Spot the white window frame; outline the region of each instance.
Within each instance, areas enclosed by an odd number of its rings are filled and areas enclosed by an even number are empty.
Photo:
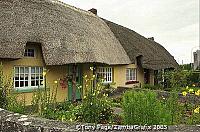
[[[111,67],[98,67],[97,70],[97,74],[98,74],[104,78],[102,79],[105,79],[103,83],[112,83],[113,81],[113,68]]]
[[[26,48],[24,53],[24,57],[29,57],[27,58],[31,57],[29,58],[35,58],[36,56],[36,52],[35,48]],[[28,50],[33,50],[34,54],[34,56],[28,56]],[[27,52],[27,56],[25,56],[26,50]]]
[[[126,81],[136,81],[137,79],[137,72],[136,68],[126,68]]]
[[[42,84],[41,85],[42,80],[43,82],[45,81],[45,77],[43,75],[44,67],[38,66],[15,66],[14,69],[14,88],[18,90],[21,90],[34,89],[39,87],[40,88],[44,87],[44,83]],[[19,82],[19,86],[20,86],[20,81],[24,82],[24,86],[23,87],[17,87],[15,86],[15,82],[19,81],[17,82]],[[36,81],[38,80],[38,84],[40,85],[31,86],[31,81],[33,81],[34,80],[36,85]],[[25,82],[27,82],[27,80],[25,80],[25,75],[26,75],[28,74],[28,85],[29,86],[25,86]],[[22,73],[20,73],[20,68],[24,68],[24,72]],[[20,75],[24,75],[24,79],[22,80],[20,79]],[[16,75],[19,75],[19,80],[17,80],[15,79]],[[31,69],[34,68],[35,68],[35,73],[32,73]],[[35,79],[31,79],[31,75],[34,75],[36,77],[34,78]],[[19,68],[19,70],[17,74],[15,70],[16,68]],[[28,68],[28,73],[27,73],[26,74],[25,68]],[[39,68],[39,72],[37,74],[36,69],[37,68]],[[37,79],[36,76],[36,74],[39,75],[39,78]],[[40,78],[41,74],[43,78],[43,79]],[[41,70],[42,68],[42,72]]]

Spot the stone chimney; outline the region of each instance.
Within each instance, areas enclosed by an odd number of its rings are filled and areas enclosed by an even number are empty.
[[[93,8],[89,10],[87,11],[89,11],[96,15],[97,15],[97,9]]]
[[[154,41],[154,37],[149,37],[151,38],[147,38],[150,40]]]

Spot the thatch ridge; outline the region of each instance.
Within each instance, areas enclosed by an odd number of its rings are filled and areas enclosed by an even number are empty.
[[[157,69],[173,68],[177,68],[179,66],[174,58],[163,46],[156,42],[148,39],[134,31],[130,29],[115,23],[111,22],[107,20],[103,19],[107,24],[120,42],[127,53],[132,62],[134,62],[137,56],[143,55],[142,56],[142,64],[143,68],[158,70]]]
[[[3,0],[0,0],[0,33],[0,58],[23,58],[23,55],[27,42],[36,42],[41,44],[43,55],[44,60],[47,65],[62,65],[72,63],[93,63],[93,62],[109,64],[111,65],[118,64],[127,64],[131,63],[130,59],[121,45],[114,35],[105,22],[98,17],[87,11],[82,10],[57,1],[58,0],[11,0],[7,1]]]

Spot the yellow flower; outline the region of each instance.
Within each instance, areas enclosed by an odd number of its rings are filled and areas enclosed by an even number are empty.
[[[195,87],[197,85],[193,84],[192,86]]]
[[[183,96],[186,96],[187,94],[186,90],[185,92],[184,90],[182,93]]]
[[[85,99],[86,97],[87,96],[82,97]]]
[[[189,88],[187,85],[186,89],[188,90]]]
[[[57,82],[59,81],[54,81],[55,84],[59,83]]]
[[[86,78],[87,78],[87,75],[83,76]]]
[[[95,75],[91,76],[94,78],[95,78]]]
[[[46,76],[46,72],[44,70],[43,75],[44,76]]]
[[[93,96],[95,96],[95,93],[93,93]]]
[[[73,120],[71,117],[70,119],[71,123]]]
[[[195,92],[195,95],[200,96],[200,90],[199,90]]]
[[[192,93],[195,91],[193,89],[189,89],[189,92]]]
[[[42,81],[41,83],[43,86],[44,82],[44,81]]]
[[[90,67],[90,70],[93,71],[93,67]]]
[[[194,113],[199,113],[200,109],[200,107],[197,107],[194,111]]]

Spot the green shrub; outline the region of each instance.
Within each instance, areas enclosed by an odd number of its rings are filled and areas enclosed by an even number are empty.
[[[79,121],[81,121],[91,123],[108,123],[111,116],[112,116],[112,112],[113,112],[111,108],[111,101],[106,97],[96,93],[97,94],[93,93],[94,94],[90,93],[92,94],[88,94],[83,101],[81,106],[79,110],[79,118],[78,116]]]
[[[0,64],[0,108],[3,108],[8,110],[11,111],[18,113],[24,113],[25,109],[25,97],[19,98],[19,97],[15,92],[13,88],[13,81],[12,74],[7,76],[4,75],[3,70],[3,66],[1,62]]]
[[[160,85],[156,85],[148,84],[143,84],[142,88],[144,89],[157,90],[162,90],[164,88]]]
[[[18,113],[24,114],[25,112],[25,99],[24,95],[22,98],[18,98],[20,97],[15,93],[13,92],[9,94],[8,94],[6,98],[7,102],[6,109],[13,112]]]
[[[123,102],[122,104],[124,112],[124,123],[127,124],[137,124],[146,125],[144,124],[150,125],[161,124],[165,124],[170,125],[168,124],[173,124],[174,115],[173,115],[176,110],[174,102],[176,98],[174,98],[174,97],[167,102],[160,100],[157,99],[157,94],[154,92],[149,91],[143,92],[144,91],[139,92],[133,91],[129,91],[131,92],[126,92],[123,97]]]
[[[93,79],[94,81],[96,77],[94,75],[93,78],[90,79],[84,78],[85,84],[84,82],[85,86],[84,88],[86,89],[85,94],[85,95],[79,108],[79,110],[77,116],[78,121],[86,122],[91,123],[108,123],[110,118],[111,118],[113,110],[111,109],[112,105],[110,100],[108,98],[108,94],[106,94],[104,93],[105,87],[101,81],[98,81],[94,87],[93,83]],[[90,80],[91,81],[86,81],[86,80]]]

